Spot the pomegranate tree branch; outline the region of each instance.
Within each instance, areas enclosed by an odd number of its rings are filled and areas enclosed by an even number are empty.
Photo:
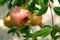
[[[48,0],[50,9],[51,13],[52,21],[52,29],[54,29],[54,20],[53,16],[52,7],[50,3],[50,0]]]

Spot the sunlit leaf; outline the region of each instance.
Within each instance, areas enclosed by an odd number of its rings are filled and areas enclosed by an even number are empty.
[[[55,30],[58,32],[60,32],[60,27],[57,25],[55,25]]]
[[[4,0],[0,0],[0,4],[4,2]]]
[[[57,15],[60,16],[60,7],[54,7],[54,10]]]
[[[45,14],[48,8],[48,6],[45,7],[40,9],[37,15],[37,16],[41,16],[41,15]]]
[[[51,31],[51,29],[47,27],[46,28],[42,28],[42,29],[34,33],[33,32],[32,38],[34,38],[38,36],[40,36],[44,37],[48,35]]]
[[[43,28],[46,27],[51,28],[51,26],[49,25],[44,25]]]
[[[43,8],[44,7],[47,5],[48,1],[49,0],[37,0],[39,5]]]

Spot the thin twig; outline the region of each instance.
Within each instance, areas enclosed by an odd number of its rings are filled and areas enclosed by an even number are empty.
[[[52,7],[50,3],[50,0],[48,0],[51,13],[52,23],[52,30],[54,30],[54,21],[53,14]],[[54,38],[50,39],[53,40],[53,39]]]
[[[51,13],[52,21],[52,29],[54,29],[54,20],[53,16],[52,7],[50,3],[50,0],[48,0],[50,9]]]

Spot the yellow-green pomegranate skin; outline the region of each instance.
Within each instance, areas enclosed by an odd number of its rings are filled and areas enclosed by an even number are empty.
[[[10,16],[11,15],[7,16],[4,20],[4,24],[9,28],[11,28],[15,26],[11,23],[10,19],[11,21]]]
[[[31,24],[34,26],[39,25],[39,24],[42,20],[42,16],[36,16],[36,14],[32,14],[31,17]]]

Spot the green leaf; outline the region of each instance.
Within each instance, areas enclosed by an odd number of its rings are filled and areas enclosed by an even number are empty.
[[[23,3],[19,0],[15,0],[15,3],[14,1],[13,6],[21,6],[22,4]]]
[[[11,1],[9,0],[0,0],[0,5],[2,5],[8,1]]]
[[[32,2],[31,3],[28,7],[28,10],[32,13],[34,13],[34,10],[39,9],[35,7],[35,2],[34,1]]]
[[[37,0],[39,5],[43,8],[44,7],[49,4],[47,4],[48,2],[48,0]]]
[[[38,0],[34,0],[32,1],[36,3],[34,4],[38,4]]]
[[[0,0],[0,4],[4,2],[4,0]]]
[[[27,33],[29,30],[28,31],[29,27],[28,26],[23,29],[19,31],[22,33]]]
[[[45,34],[42,35],[42,37],[45,37],[50,34],[50,30],[48,31],[46,31]],[[46,32],[47,32],[47,33],[46,34]]]
[[[18,32],[16,32],[16,34],[19,38],[20,37],[20,33]]]
[[[57,1],[60,3],[60,0]]]
[[[54,10],[57,15],[60,16],[60,7],[54,7]]]
[[[14,4],[12,5],[17,6],[23,6],[29,2],[31,0],[15,0]]]
[[[60,35],[58,35],[54,37],[54,40],[58,40],[56,39],[60,38]]]
[[[10,4],[9,2],[8,7],[10,10],[12,7],[12,0],[10,0]]]
[[[27,34],[22,36],[27,39],[24,40],[28,40],[28,38],[30,38],[32,34],[30,32],[30,26],[27,27],[22,30],[21,29],[21,33]],[[25,31],[25,32],[24,33],[24,31]]]
[[[37,38],[35,37],[40,36],[44,37],[48,35],[51,31],[51,29],[47,27],[46,28],[42,28],[42,29],[36,32],[32,35],[32,38]]]
[[[54,40],[57,38],[55,36],[57,32],[60,32],[60,27],[57,25],[55,25],[53,30],[51,31],[51,35]]]
[[[52,2],[53,4],[53,0],[49,0]]]
[[[55,25],[55,30],[58,32],[60,32],[60,27],[57,25]]]
[[[15,33],[17,29],[15,28],[11,28],[8,32],[8,34],[13,33]]]
[[[47,27],[50,28],[52,27],[49,25],[44,25],[43,28]]]
[[[37,40],[37,36],[36,38],[32,38],[32,40]]]
[[[45,7],[40,9],[37,15],[37,16],[41,16],[41,15],[45,14],[48,8],[48,6]]]
[[[29,27],[27,32],[26,33],[26,37],[24,37],[28,40],[28,38],[30,38],[32,34],[30,32],[30,27]]]
[[[54,38],[57,32],[54,28],[51,32],[52,39],[53,38]]]
[[[0,5],[4,4],[4,0],[0,0]]]

